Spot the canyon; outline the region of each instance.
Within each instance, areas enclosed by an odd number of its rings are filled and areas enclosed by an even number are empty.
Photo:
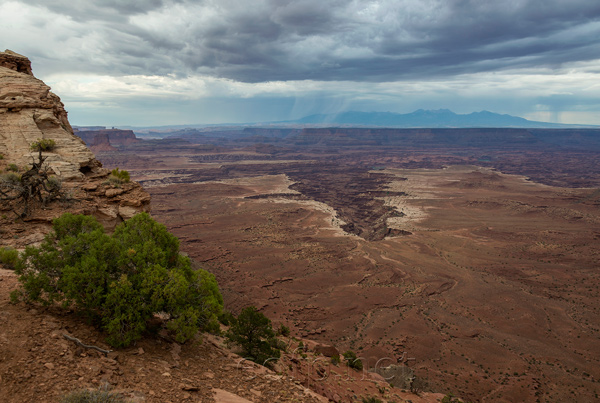
[[[54,219],[66,211],[95,215],[109,231],[132,214],[152,208],[153,215],[181,240],[181,249],[217,277],[227,309],[235,313],[253,304],[276,323],[288,325],[294,338],[287,339],[292,352],[284,356],[277,375],[253,366],[240,370],[236,357],[211,335],[201,348],[179,345],[165,336],[150,337],[138,346],[107,357],[82,351],[59,339],[65,331],[102,346],[102,335],[71,312],[9,303],[9,294],[18,284],[13,272],[0,267],[0,351],[1,395],[17,402],[43,395],[55,397],[78,386],[92,387],[108,380],[137,401],[195,400],[206,401],[242,397],[252,401],[352,401],[371,394],[395,401],[433,402],[450,392],[470,401],[514,402],[557,401],[597,402],[600,373],[599,247],[600,239],[600,130],[594,129],[413,129],[232,127],[182,130],[159,134],[163,139],[138,139],[132,131],[100,128],[72,130],[62,101],[34,76],[28,59],[11,51],[0,52],[0,170],[22,172],[37,157],[29,145],[40,139],[54,139],[57,147],[46,152],[48,169],[71,195],[66,201],[37,207],[26,217],[15,219],[10,201],[3,200],[0,222],[0,245],[20,249],[40,243]],[[306,358],[294,351],[300,338],[314,351],[316,343],[356,352],[368,370],[394,364],[413,370],[421,390],[443,393],[416,396],[375,379],[349,379],[316,354]],[[135,181],[116,185],[109,180],[111,168],[127,169]],[[318,376],[295,377],[293,372],[318,362],[319,371],[332,375],[328,380]],[[316,395],[299,384],[320,392]]]
[[[294,334],[357,352],[371,368],[382,362],[407,364],[433,391],[454,393],[468,400],[501,402],[570,401],[597,401],[600,357],[599,299],[600,182],[598,129],[325,129],[229,128],[225,130],[187,130],[169,134],[164,139],[144,140],[110,151],[98,151],[98,157],[106,166],[124,168],[152,194],[153,214],[182,240],[182,249],[217,276],[227,308],[235,312],[254,304],[274,320],[288,325]]]
[[[73,391],[110,389],[132,402],[194,401],[209,402],[303,402],[350,401],[369,396],[379,396],[393,401],[428,403],[439,401],[444,395],[419,391],[419,395],[397,388],[392,390],[382,377],[335,364],[317,353],[319,345],[311,340],[280,336],[278,342],[285,350],[277,365],[277,373],[241,357],[226,344],[222,335],[198,334],[194,341],[183,345],[174,340],[166,329],[159,330],[162,320],[156,315],[158,328],[134,346],[109,352],[104,335],[77,311],[66,305],[52,304],[44,305],[14,301],[11,294],[20,288],[13,261],[6,259],[7,254],[40,244],[51,230],[53,220],[67,213],[93,215],[109,233],[120,223],[136,214],[150,209],[150,196],[139,183],[126,180],[106,169],[76,133],[86,138],[92,148],[113,152],[138,143],[133,132],[114,129],[74,130],[69,123],[64,105],[46,84],[34,77],[29,59],[8,50],[0,53],[0,238],[0,396],[1,402],[58,401]],[[34,178],[39,192],[20,197],[22,189],[35,189],[26,178]],[[37,195],[58,189],[59,198],[38,199]],[[332,346],[325,346],[325,352],[337,351]],[[24,202],[30,207],[23,211]]]

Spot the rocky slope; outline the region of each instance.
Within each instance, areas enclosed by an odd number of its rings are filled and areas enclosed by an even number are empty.
[[[221,337],[205,334],[195,342],[180,345],[163,333],[142,340],[134,346],[105,354],[92,349],[85,349],[63,336],[75,337],[85,344],[108,349],[103,340],[103,335],[74,313],[58,309],[10,304],[8,293],[18,285],[13,271],[3,270],[0,263],[0,401],[10,403],[38,401],[45,402],[58,402],[62,396],[72,391],[86,388],[93,389],[106,385],[133,402],[194,402],[247,403],[298,402],[315,403],[360,401],[364,398],[375,397],[391,402],[431,403],[440,401],[442,394],[422,393],[418,396],[398,387],[391,387],[380,375],[353,370],[343,365],[332,365],[327,350],[320,349],[316,343],[304,340],[302,349],[298,349],[298,341],[288,338],[279,338],[289,347],[276,367],[276,372],[244,360],[225,346]]]
[[[8,50],[0,53],[0,156],[0,173],[11,167],[19,174],[26,172],[37,159],[37,153],[31,151],[30,145],[39,139],[50,139],[55,141],[56,147],[52,150],[44,153],[45,158],[44,167],[62,183],[62,191],[68,196],[57,202],[35,208],[24,220],[14,220],[14,202],[0,200],[0,244],[20,248],[40,240],[43,234],[48,231],[50,222],[65,211],[95,215],[110,231],[118,223],[141,211],[149,210],[150,197],[138,183],[113,184],[109,180],[110,171],[105,169],[82,140],[74,135],[63,104],[58,96],[52,93],[47,85],[33,76],[30,61],[25,57]]]

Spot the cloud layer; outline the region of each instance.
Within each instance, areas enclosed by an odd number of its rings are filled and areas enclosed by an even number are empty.
[[[376,1],[354,0],[254,0],[243,2],[227,0],[113,0],[97,1],[47,0],[11,1],[0,0],[0,34],[5,46],[31,57],[37,76],[49,77],[58,93],[57,84],[67,90],[69,99],[77,96],[71,90],[78,88],[101,94],[115,90],[110,97],[115,101],[144,95],[156,99],[180,96],[189,101],[215,96],[288,98],[295,97],[338,99],[343,95],[346,104],[368,104],[375,109],[400,103],[405,108],[421,103],[420,99],[430,97],[432,109],[452,90],[472,104],[484,100],[485,95],[505,97],[509,87],[521,98],[514,103],[530,105],[527,114],[567,103],[570,110],[599,109],[600,91],[595,83],[600,73],[600,2],[587,0],[386,0]],[[413,101],[400,101],[399,96],[410,96],[415,89]],[[67,76],[76,77],[77,83],[67,84]]]

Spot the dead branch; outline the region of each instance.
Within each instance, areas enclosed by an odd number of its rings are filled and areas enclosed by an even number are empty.
[[[40,147],[37,160],[31,155],[32,162],[29,169],[21,175],[15,174],[5,174],[0,177],[0,201],[3,205],[3,209],[10,209],[21,219],[27,217],[37,206],[45,207],[50,203],[56,201],[67,202],[71,200],[66,191],[63,191],[62,184],[60,179],[52,175],[52,170],[46,163],[47,157],[43,155]]]
[[[63,337],[68,340],[72,341],[76,344],[84,348],[89,349],[93,349],[98,351],[107,355],[113,351],[111,350],[107,350],[100,348],[96,346],[83,344],[80,340],[74,337],[70,336],[66,334],[63,334]]]

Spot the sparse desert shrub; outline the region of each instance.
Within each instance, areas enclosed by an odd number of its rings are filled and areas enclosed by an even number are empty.
[[[174,332],[177,341],[183,342],[193,337],[198,330],[214,329],[217,324],[217,316],[222,310],[222,298],[213,275],[204,270],[192,271],[190,259],[179,254],[179,240],[168,232],[165,226],[156,222],[146,213],[139,214],[119,225],[111,236],[105,234],[102,226],[92,217],[67,213],[53,222],[53,230],[39,247],[27,247],[16,268],[22,287],[21,294],[29,301],[41,302],[46,305],[61,301],[64,307],[73,306],[97,323],[108,333],[107,342],[114,347],[126,346],[141,338],[149,320],[157,313],[162,312],[168,316],[166,327]]]
[[[337,366],[341,363],[340,356],[338,355],[333,355],[331,358],[331,362],[336,366]]]
[[[30,146],[31,151],[40,152],[44,152],[53,150],[56,146],[56,142],[54,140],[50,139],[42,139],[38,138],[35,142],[33,142]]]
[[[273,361],[277,360],[280,356],[280,352],[277,346],[277,340],[270,321],[265,315],[258,311],[255,307],[251,306],[244,309],[238,316],[232,324],[226,336],[230,342],[241,347],[244,357],[264,366],[270,366]]]
[[[369,398],[363,397],[362,399],[362,403],[383,403],[383,401],[377,398],[373,397],[367,397]]]
[[[4,159],[4,155],[2,154],[0,154],[0,160],[3,160]]]
[[[11,248],[3,247],[0,250],[0,262],[8,269],[15,269],[17,264],[19,255],[17,251]]]
[[[10,163],[6,169],[6,170],[10,172],[19,172],[19,168],[16,164],[12,163],[11,164]]]
[[[116,185],[120,185],[121,184],[130,182],[130,175],[128,171],[124,170],[120,170],[119,168],[116,168],[111,171],[111,175],[109,177],[109,182]]]
[[[426,391],[429,387],[429,385],[426,379],[419,377],[413,377],[412,381],[410,383],[410,388],[411,392],[418,395],[422,392]]]
[[[286,325],[281,324],[277,331],[277,335],[283,336],[285,337],[289,337],[290,333],[290,331],[289,327],[285,326]]]
[[[17,173],[13,172],[10,172],[0,175],[0,181],[2,186],[12,186],[20,183],[21,181],[21,177],[22,176]]]
[[[74,391],[66,395],[61,399],[61,403],[126,403],[130,402],[119,394],[112,391],[109,385],[104,385],[95,390],[82,389],[80,390]]]
[[[444,396],[441,400],[441,403],[463,403],[461,399],[457,398],[453,393],[448,393],[448,394]]]
[[[46,180],[45,184],[49,192],[54,191],[58,191],[62,189],[62,180],[59,178],[55,176],[51,176]]]
[[[362,362],[356,355],[353,351],[349,350],[342,354],[344,355],[343,356],[347,365],[351,368],[359,370],[363,370],[363,366]]]

